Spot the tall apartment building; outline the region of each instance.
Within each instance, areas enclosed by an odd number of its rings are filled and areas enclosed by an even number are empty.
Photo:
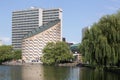
[[[40,27],[42,25],[46,24],[50,21],[58,19],[62,20],[62,10],[58,8],[59,9],[49,9],[47,10],[39,8],[33,8],[32,6],[32,8],[25,10],[14,11],[12,14],[12,45],[14,49],[21,49],[21,46],[24,35],[28,34],[29,32],[36,28]]]
[[[82,30],[82,40],[85,36],[85,32],[90,28],[88,27],[84,27]]]
[[[57,20],[58,19],[62,20],[62,11],[59,7],[59,9],[49,9],[43,10],[43,24],[48,23],[50,21]]]
[[[0,40],[0,46],[4,45],[2,44],[2,40]]]

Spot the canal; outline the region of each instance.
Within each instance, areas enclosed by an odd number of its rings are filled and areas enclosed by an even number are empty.
[[[75,67],[59,67],[51,66],[35,65],[30,65],[14,66],[9,66],[1,65],[0,68],[0,80],[120,80],[120,75],[118,74],[108,72],[104,72],[91,69],[87,68]]]

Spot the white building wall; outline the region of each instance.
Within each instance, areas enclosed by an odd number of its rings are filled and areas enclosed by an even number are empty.
[[[43,9],[40,8],[39,11],[39,19],[38,17],[39,21],[39,26],[42,26],[43,22],[43,16],[42,18],[43,14]]]
[[[29,63],[30,62],[35,62],[33,61],[37,62],[40,62],[40,57],[42,57],[42,51],[45,46],[48,42],[52,42],[61,41],[61,24],[59,21],[59,23],[45,31],[42,32],[31,37],[24,39],[22,45],[22,58],[25,62]]]
[[[0,46],[4,45],[2,44],[2,40],[0,40]]]

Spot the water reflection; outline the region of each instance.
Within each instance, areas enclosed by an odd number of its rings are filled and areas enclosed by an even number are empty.
[[[21,67],[19,66],[0,66],[0,80],[22,80],[21,71]]]
[[[35,65],[30,65],[26,66],[23,66],[22,69],[22,80],[79,80],[79,70],[78,69],[80,68],[75,67],[77,68],[73,67],[64,67],[50,66]]]
[[[35,65],[26,65],[22,66],[0,66],[0,80],[119,80],[120,78],[119,74],[117,74],[106,72],[101,71],[97,70],[93,70],[88,68],[70,67],[59,67],[51,66]]]
[[[22,66],[22,80],[44,80],[44,78],[43,75],[44,77],[43,72],[43,66],[41,65],[26,65]]]
[[[64,68],[57,67],[45,66],[44,70],[44,74],[45,80],[57,80],[55,79],[60,80],[65,80],[67,77],[66,73],[67,74],[69,74],[69,70],[67,68],[63,67]]]
[[[81,71],[80,76],[80,80],[119,80],[120,78],[119,74],[118,74],[107,72],[96,70],[91,69],[87,68],[81,68],[80,73]]]

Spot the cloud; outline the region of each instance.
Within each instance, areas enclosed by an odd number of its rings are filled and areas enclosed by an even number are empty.
[[[107,9],[112,10],[118,10],[119,8],[120,7],[108,6]]]
[[[11,43],[11,39],[8,37],[0,37],[0,40],[2,40],[2,43],[5,44],[10,44]]]

